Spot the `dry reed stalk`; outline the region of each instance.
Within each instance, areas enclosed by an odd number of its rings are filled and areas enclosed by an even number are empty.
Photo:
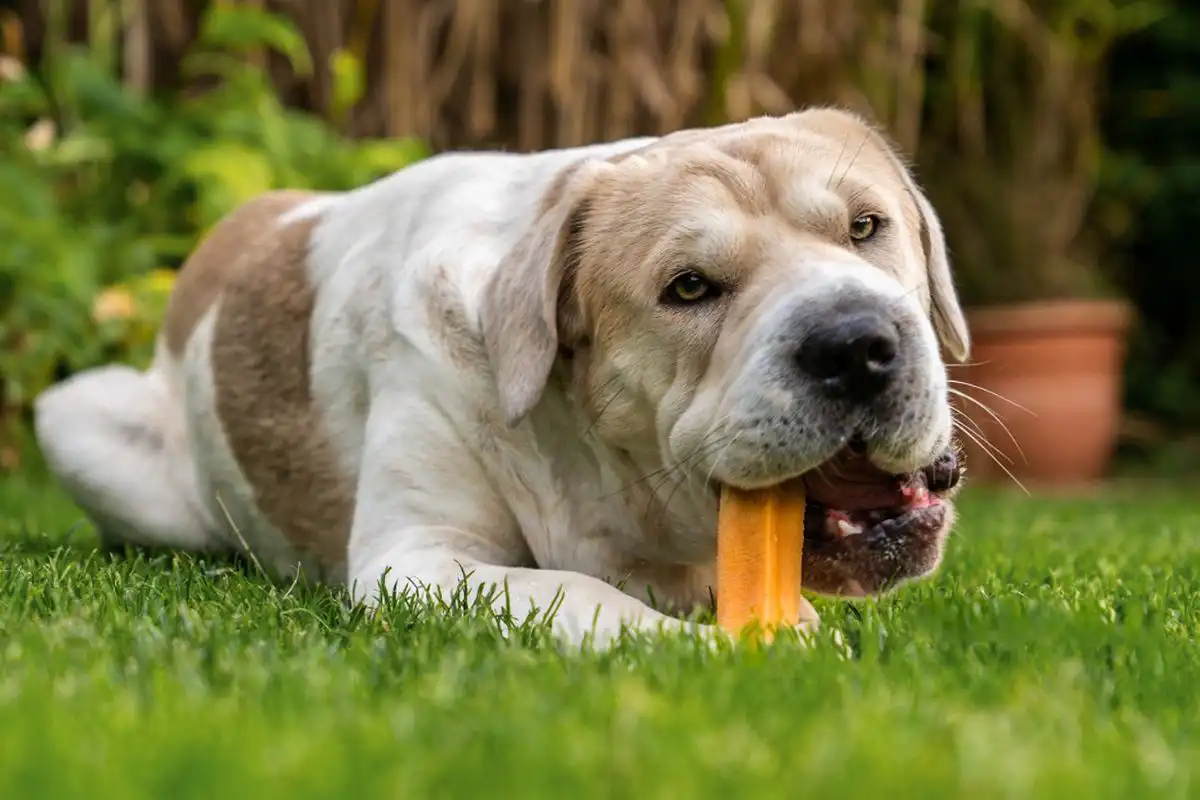
[[[668,112],[661,117],[660,122],[665,130],[675,130],[685,125],[689,111],[705,98],[705,75],[698,58],[705,40],[707,10],[702,2],[686,2],[678,5],[673,19],[664,19],[661,27],[671,32],[665,59],[667,88],[674,102]]]
[[[470,90],[467,126],[469,135],[476,138],[487,136],[496,128],[496,87],[493,75],[496,53],[499,43],[499,7],[488,0],[480,0],[480,8],[476,16],[472,42],[474,55],[471,61]]]
[[[587,84],[587,75],[585,71],[583,4],[588,0],[560,0],[550,6],[551,20],[549,50],[549,88],[556,115],[561,145],[570,146],[585,143],[588,135],[584,128],[585,106],[591,99]]]
[[[327,117],[332,118],[334,102],[332,63],[335,54],[344,48],[347,40],[344,31],[345,4],[330,0],[324,3],[289,4],[298,6],[294,14],[310,48],[314,70],[309,88],[311,106]]]
[[[412,22],[413,0],[383,0],[382,29],[386,44],[383,50],[383,87],[385,134],[392,135],[409,128],[416,128],[416,115],[411,101],[414,94],[412,88],[417,77],[415,27]]]
[[[122,53],[124,80],[127,87],[138,94],[144,94],[150,91],[153,81],[153,52],[150,38],[151,34],[150,19],[145,0],[123,0],[123,38]]]
[[[19,14],[11,10],[0,11],[0,46],[4,55],[24,67],[27,62],[27,55],[25,45],[24,27]]]
[[[136,0],[149,20],[128,30],[151,30],[151,58],[135,54],[143,35],[126,39],[125,72],[136,85],[172,80],[200,13],[212,4],[253,6],[292,18],[309,44],[315,73],[296,77],[279,57],[268,59],[271,77],[285,101],[328,115],[332,99],[331,57],[344,49],[367,65],[366,91],[344,126],[355,135],[421,136],[437,148],[498,146],[529,150],[646,134],[788,110],[809,103],[837,103],[873,113],[909,148],[920,137],[926,7],[948,0],[516,0]],[[60,0],[78,12],[90,0]]]
[[[926,70],[921,67],[925,52],[927,0],[901,0],[896,16],[897,45],[893,63],[899,67],[896,72],[895,104],[891,116],[891,134],[902,147],[910,152],[915,152],[918,146],[924,99]]]
[[[154,26],[156,37],[162,37],[169,48],[176,52],[182,52],[186,46],[189,33],[189,9],[185,0],[154,0],[146,9]]]

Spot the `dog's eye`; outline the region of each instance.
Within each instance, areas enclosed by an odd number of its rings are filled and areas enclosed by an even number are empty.
[[[675,305],[694,304],[699,302],[713,299],[720,294],[720,289],[715,284],[696,272],[689,271],[676,276],[667,287],[662,296],[662,302]]]
[[[859,242],[870,239],[879,229],[881,220],[877,215],[871,214],[866,214],[858,217],[852,220],[850,228],[850,235],[853,240]]]

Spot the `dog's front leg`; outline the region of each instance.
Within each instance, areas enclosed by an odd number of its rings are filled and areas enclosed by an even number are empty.
[[[354,599],[370,603],[378,602],[380,587],[396,594],[410,588],[440,592],[447,598],[465,582],[471,593],[495,589],[494,608],[523,619],[533,608],[542,614],[556,608],[552,629],[560,639],[578,646],[589,634],[596,647],[611,643],[624,626],[642,632],[689,629],[688,624],[655,611],[641,601],[600,580],[581,573],[529,568],[530,553],[515,519],[489,479],[471,445],[463,442],[446,414],[408,398],[383,398],[376,404],[368,421],[349,548],[349,578]]]
[[[565,643],[578,647],[588,641],[596,647],[607,647],[618,638],[623,628],[642,633],[687,631],[689,624],[662,614],[607,583],[580,573],[500,565],[480,560],[480,539],[454,529],[433,526],[396,532],[397,545],[356,566],[351,577],[354,598],[371,606],[379,601],[381,589],[398,594],[408,588],[439,593],[447,599],[465,583],[469,596],[474,598],[481,589],[492,596],[493,611],[511,614],[518,622],[534,611],[544,615],[553,610],[552,633]]]

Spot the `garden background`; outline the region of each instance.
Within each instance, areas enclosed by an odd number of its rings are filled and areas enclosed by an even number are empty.
[[[1134,465],[1160,473],[1200,462],[1200,270],[1188,241],[1200,218],[1200,8],[1183,0],[682,0],[512,0],[508,2],[421,0],[21,0],[0,4],[0,403],[0,469],[12,470],[30,456],[26,424],[32,396],[71,371],[114,358],[144,364],[173,271],[206,229],[235,204],[272,187],[349,188],[443,149],[486,147],[531,150],[785,112],[810,103],[838,103],[872,114],[905,150],[944,216],[963,299],[969,306],[1013,306],[1031,301],[1115,297],[1129,301],[1134,312],[1116,377],[1093,379],[1091,394],[1115,394],[1110,430],[1092,434],[1105,474]],[[1006,438],[979,413],[975,430],[999,452]],[[990,408],[1011,424],[1020,403],[992,400]],[[1112,467],[1106,456],[1118,444],[1122,458]]]
[[[704,797],[889,796],[913,787],[922,798],[1195,797],[1200,780],[1200,528],[1200,275],[1191,238],[1200,225],[1200,6],[1193,0],[598,0],[23,0],[0,3],[0,797]],[[27,432],[31,399],[53,380],[105,360],[146,363],[174,271],[200,236],[233,205],[271,187],[351,188],[450,147],[526,150],[732,120],[831,101],[872,114],[908,154],[943,217],[977,346],[970,366],[952,368],[970,472],[944,562],[935,575],[869,601],[811,596],[822,625],[812,648],[784,635],[769,648],[711,648],[685,637],[623,642],[614,652],[570,654],[550,640],[545,610],[500,612],[461,590],[441,605],[404,597],[368,613],[340,587],[276,583],[239,557],[106,548],[45,470]],[[1039,476],[1123,478],[1071,496],[1035,490]],[[990,462],[999,487],[978,479]]]

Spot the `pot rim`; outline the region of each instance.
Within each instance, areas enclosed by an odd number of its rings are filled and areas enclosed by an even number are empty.
[[[1120,334],[1128,329],[1134,317],[1134,308],[1129,302],[1117,299],[1071,300],[1039,300],[1006,305],[975,306],[964,309],[971,336],[1023,332],[1062,333],[1082,333],[1087,332]]]

